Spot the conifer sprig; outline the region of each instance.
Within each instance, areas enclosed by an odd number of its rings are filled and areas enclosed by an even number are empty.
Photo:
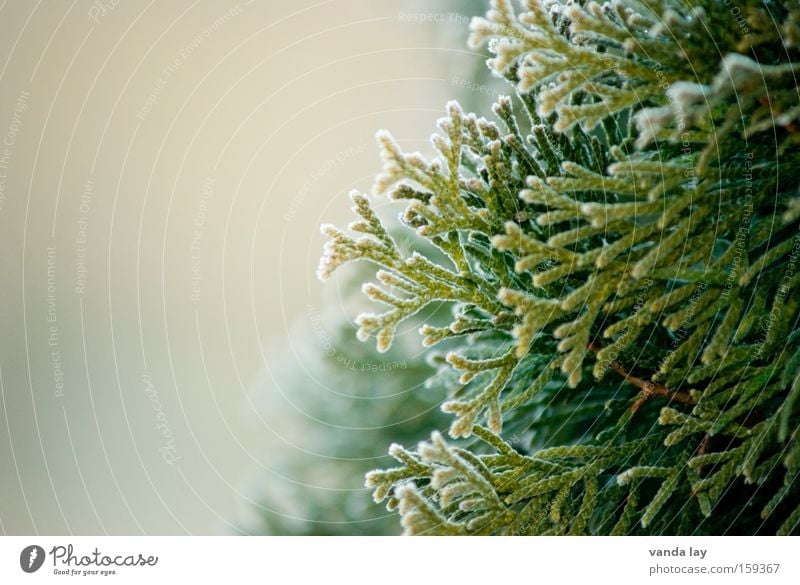
[[[501,125],[468,113],[451,101],[432,143],[438,155],[432,160],[402,151],[386,132],[378,135],[384,164],[374,194],[408,202],[401,221],[441,252],[441,260],[416,254],[404,257],[362,195],[354,195],[358,240],[329,225],[322,229],[330,238],[318,272],[323,279],[344,262],[362,259],[378,264],[378,284],[365,284],[365,293],[391,309],[359,317],[359,339],[375,334],[379,350],[388,349],[399,323],[435,301],[453,304],[453,320],[448,326],[422,326],[423,345],[451,344],[435,379],[450,395],[441,408],[455,415],[449,442],[437,433],[415,451],[392,447],[401,467],[369,474],[367,484],[400,513],[408,534],[797,533],[800,528],[800,326],[800,228],[798,208],[799,5],[768,0],[742,0],[738,15],[714,0],[616,0],[601,5],[590,1],[528,0],[518,15],[507,0],[495,0],[486,17],[473,21],[471,43],[490,45],[489,67],[512,83],[518,96],[499,99],[493,111]]]

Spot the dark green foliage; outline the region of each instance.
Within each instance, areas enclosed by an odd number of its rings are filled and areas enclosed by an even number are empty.
[[[385,165],[374,192],[409,202],[401,221],[440,251],[439,259],[401,252],[363,195],[354,194],[357,239],[329,225],[322,229],[330,238],[318,272],[323,279],[342,263],[364,259],[380,266],[377,284],[364,285],[367,296],[389,307],[386,312],[359,316],[359,339],[375,335],[379,351],[389,350],[397,325],[434,302],[453,305],[452,323],[421,327],[426,348],[448,341],[448,351],[427,350],[439,368],[426,391],[448,396],[441,409],[453,415],[449,441],[437,433],[414,451],[393,445],[391,453],[401,466],[367,474],[376,499],[398,509],[407,534],[797,534],[800,530],[800,326],[800,249],[798,184],[800,120],[800,5],[794,2],[740,1],[736,10],[717,0],[622,0],[606,3],[529,0],[518,16],[507,1],[495,0],[486,18],[472,21],[472,43],[490,43],[490,68],[513,83],[517,97],[499,99],[493,111],[500,124],[467,113],[451,102],[434,138],[435,160],[403,152],[385,132],[378,136]]]

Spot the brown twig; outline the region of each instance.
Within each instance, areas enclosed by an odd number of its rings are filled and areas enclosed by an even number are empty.
[[[646,401],[652,396],[660,396],[672,401],[680,402],[686,404],[695,404],[695,401],[688,392],[682,391],[674,391],[659,383],[648,380],[644,380],[634,376],[627,372],[621,365],[616,362],[611,362],[608,367],[621,376],[628,382],[636,386],[641,389],[641,394],[631,407],[633,413],[637,412]],[[597,344],[591,341],[587,346],[590,350],[596,353],[603,349]]]

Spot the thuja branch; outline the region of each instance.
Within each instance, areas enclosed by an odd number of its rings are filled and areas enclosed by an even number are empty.
[[[422,324],[423,346],[444,345],[426,354],[438,369],[426,386],[453,416],[452,445],[437,435],[414,451],[395,451],[402,467],[369,476],[378,496],[399,510],[408,533],[489,534],[652,533],[730,530],[731,526],[781,534],[800,531],[800,380],[800,211],[795,171],[800,165],[796,72],[800,72],[800,7],[798,3],[740,0],[740,12],[755,32],[743,39],[735,16],[715,0],[615,1],[526,0],[519,15],[508,0],[492,0],[492,10],[472,24],[472,43],[489,45],[491,69],[512,83],[518,99],[501,97],[494,108],[501,126],[450,103],[432,140],[433,158],[405,152],[385,132],[378,135],[384,166],[373,191],[407,205],[399,220],[416,235],[414,254],[401,253],[364,196],[354,195],[357,239],[332,226],[320,268],[322,279],[343,263],[363,259],[379,265],[375,283],[362,290],[389,310],[359,317],[359,339],[375,334],[379,351],[387,351],[399,323],[435,301],[452,305],[452,319]],[[645,364],[659,361],[658,372],[642,378],[612,359],[639,344]],[[617,400],[618,388],[602,380],[608,369],[639,390],[630,400]],[[722,451],[697,449],[705,436],[721,438]],[[664,349],[643,341],[651,334],[673,345],[663,360]],[[653,397],[670,402],[657,412],[641,407]],[[726,510],[740,508],[736,518],[717,508],[724,496]],[[614,341],[604,348],[593,341],[595,334]],[[652,440],[657,448],[633,448],[634,443]],[[618,473],[617,485],[609,485],[609,473]]]
[[[624,378],[627,382],[641,389],[640,395],[631,408],[632,412],[636,413],[650,397],[657,396],[665,398],[671,401],[679,402],[685,404],[696,404],[697,401],[687,392],[671,390],[662,384],[649,380],[644,380],[629,373],[622,365],[615,361],[608,364],[608,368]],[[597,353],[602,349],[600,345],[595,342],[590,342],[587,346],[589,350]]]

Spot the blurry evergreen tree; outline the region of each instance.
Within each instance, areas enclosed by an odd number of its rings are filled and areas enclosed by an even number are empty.
[[[363,476],[369,470],[391,459],[385,455],[385,446],[393,440],[416,441],[424,437],[425,429],[446,425],[436,394],[425,392],[422,387],[434,371],[410,338],[383,354],[353,338],[351,324],[342,316],[336,298],[331,294],[323,307],[308,307],[307,318],[293,334],[291,345],[296,354],[288,349],[274,361],[278,366],[263,384],[269,391],[261,395],[261,406],[271,423],[281,421],[274,429],[281,437],[271,440],[272,448],[262,458],[269,471],[260,472],[250,483],[261,507],[248,510],[241,528],[249,533],[287,535],[397,534],[396,516],[374,507],[369,490],[363,486]],[[353,309],[357,287],[365,276],[364,270],[355,270],[340,281],[344,304]],[[436,319],[436,307],[424,314],[427,319]],[[417,336],[412,329],[408,337]]]

